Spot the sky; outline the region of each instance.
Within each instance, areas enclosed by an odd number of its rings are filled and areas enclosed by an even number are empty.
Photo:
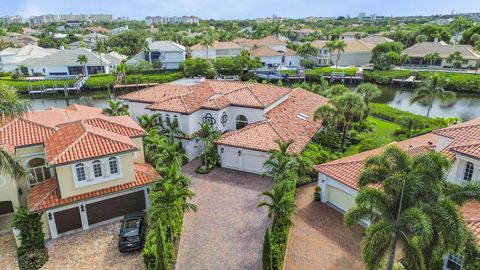
[[[480,12],[480,0],[342,0],[338,1],[326,0],[99,0],[0,0],[0,16],[7,15],[20,15],[24,17],[46,14],[67,14],[72,13],[95,14],[99,13],[112,14],[116,17],[124,16],[133,19],[142,19],[148,16],[173,16],[194,15],[204,19],[245,19],[270,17],[274,14],[284,17],[299,18],[310,16],[357,16],[360,12],[371,13],[388,16],[451,14],[453,9],[455,13],[474,12]]]

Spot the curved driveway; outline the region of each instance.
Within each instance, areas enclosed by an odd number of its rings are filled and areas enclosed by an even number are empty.
[[[184,166],[183,171],[192,178],[191,190],[196,193],[193,201],[198,207],[198,211],[185,214],[184,223],[179,246],[176,269],[202,270],[211,269],[261,269],[261,262],[263,238],[266,228],[270,225],[270,221],[266,216],[266,209],[256,208],[260,200],[259,193],[271,188],[273,182],[268,178],[263,178],[257,175],[239,172],[218,167],[208,174],[204,175],[195,174],[194,170],[199,165],[197,160]]]

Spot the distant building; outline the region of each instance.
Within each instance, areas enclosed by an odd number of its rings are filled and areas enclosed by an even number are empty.
[[[51,23],[58,22],[97,22],[101,21],[108,22],[113,21],[113,15],[109,14],[67,14],[61,15],[47,14],[49,15],[31,16],[28,20],[31,25],[38,25]]]
[[[385,16],[381,16],[374,14],[368,15],[365,13],[361,13],[358,15],[358,19],[361,21],[381,21],[385,20]]]
[[[341,34],[340,33],[339,39],[344,40],[351,40],[356,39],[357,35],[361,35],[363,33],[359,32],[345,32]]]
[[[28,45],[37,45],[39,40],[37,37],[32,36],[24,34],[20,34],[11,32],[7,32],[7,36],[0,36],[0,41],[9,46],[16,47],[22,47]]]
[[[87,48],[92,49],[99,40],[104,41],[109,37],[95,32],[94,33],[90,33],[85,35],[82,37],[82,41],[77,41],[69,44],[70,49],[76,49],[80,47],[81,47],[82,44],[86,45]]]
[[[8,25],[8,24],[15,23],[23,23],[23,18],[21,16],[17,15],[15,16],[6,16],[0,17],[0,22],[1,22]]]
[[[299,41],[303,39],[303,38],[307,38],[317,33],[318,33],[317,30],[312,29],[308,28],[301,28],[303,29],[296,30],[296,40]]]
[[[27,45],[21,48],[12,48],[10,47],[0,51],[0,72],[12,72],[22,65],[24,65],[28,62],[42,57],[47,56],[57,51],[57,49],[47,49],[39,47],[35,45]]]
[[[336,18],[332,17],[319,17],[312,16],[304,18],[305,21],[310,22],[315,22],[329,20],[333,20]]]
[[[143,51],[134,56],[125,63],[128,65],[137,65],[141,61],[145,61],[149,62],[153,64],[160,63],[162,69],[179,69],[181,64],[185,59],[185,54],[186,50],[185,47],[174,42],[170,41],[154,41],[153,43],[151,39],[147,39],[149,46],[149,51]]]
[[[195,16],[180,16],[182,17],[173,16],[169,17],[165,16],[149,16],[145,18],[145,21],[147,25],[163,24],[193,24],[198,25],[201,19]]]
[[[370,42],[354,39],[345,40],[346,46],[343,52],[340,53],[340,57],[338,63],[339,66],[360,66],[369,64],[372,56],[372,50],[376,45]],[[337,53],[336,51],[332,52],[325,46],[327,41],[318,40],[311,43],[312,46],[317,49],[317,55],[308,57],[317,65],[326,66],[335,64]]]
[[[128,25],[126,25],[124,26],[112,29],[111,32],[112,36],[113,35],[119,34],[125,32],[129,30]]]
[[[473,47],[469,45],[451,45],[442,41],[440,42],[424,42],[418,43],[402,51],[409,56],[410,60],[408,64],[413,65],[426,66],[432,64],[432,66],[443,67],[452,67],[452,63],[447,60],[448,56],[455,52],[460,52],[464,60],[462,64],[462,68],[471,68],[476,67],[480,60],[480,55],[474,52]],[[434,63],[429,63],[424,59],[426,55],[434,52],[438,53],[442,60]]]

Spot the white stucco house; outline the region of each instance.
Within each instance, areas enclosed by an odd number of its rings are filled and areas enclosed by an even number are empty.
[[[128,65],[135,65],[142,61],[146,61],[152,63],[161,63],[161,68],[170,70],[175,69],[179,69],[181,63],[183,63],[185,59],[186,49],[185,47],[181,45],[171,41],[153,41],[150,39],[146,39],[149,45],[149,51],[143,51],[137,54],[125,62]]]
[[[198,131],[201,123],[207,122],[222,133],[221,137],[216,141],[221,165],[226,168],[260,174],[265,171],[263,163],[269,156],[268,150],[276,149],[275,139],[294,140],[290,150],[296,153],[301,152],[304,147],[321,127],[321,123],[313,120],[313,113],[320,106],[328,102],[327,98],[299,88],[293,90],[276,86],[242,82],[229,82],[209,80],[185,80],[156,86],[121,96],[118,98],[128,101],[131,116],[136,119],[139,115],[160,113],[164,119],[177,119],[179,128],[185,135],[179,139],[190,160],[199,156],[203,149],[203,144],[200,139],[195,137],[194,133]]]
[[[371,42],[361,40],[353,39],[342,40],[346,43],[346,45],[344,52],[340,52],[340,56],[338,64],[340,66],[360,66],[369,64],[372,57],[372,51],[376,44]],[[325,47],[328,41],[319,40],[311,42],[312,46],[317,49],[317,54],[313,56],[308,57],[318,65],[330,65],[335,64],[337,53],[336,51],[331,52],[328,48]]]
[[[0,72],[13,72],[19,67],[30,61],[44,57],[52,54],[59,50],[55,49],[47,49],[33,45],[27,45],[21,48],[12,48],[10,47],[0,51]]]
[[[84,48],[80,48],[73,50],[58,50],[53,53],[43,57],[23,62],[28,69],[30,75],[61,76],[66,76],[82,74],[85,72],[85,66],[88,74],[111,73],[114,68],[119,64],[120,64],[124,57],[114,52],[106,54],[105,53],[101,54],[101,59],[99,54],[95,53],[88,49]],[[84,64],[78,63],[78,57],[81,55],[85,55],[88,61]]]
[[[439,130],[407,140],[395,143],[396,146],[410,154],[414,155],[431,150],[444,154],[453,160],[453,165],[447,175],[447,181],[460,185],[474,181],[480,181],[480,118]],[[355,205],[355,197],[359,192],[358,179],[364,166],[364,162],[368,157],[381,154],[385,148],[378,148],[348,157],[315,166],[318,176],[318,184],[321,188],[321,200],[343,214]],[[473,202],[469,202],[461,208],[465,221],[480,242],[480,204]],[[449,254],[445,259],[444,270],[461,269],[461,258]]]

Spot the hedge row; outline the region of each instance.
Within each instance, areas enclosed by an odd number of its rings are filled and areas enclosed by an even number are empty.
[[[91,75],[85,84],[85,88],[89,90],[98,90],[105,89],[109,86],[113,85],[116,79],[116,76],[112,74],[103,74],[99,75]]]
[[[368,70],[364,71],[364,78],[366,81],[373,82],[380,84],[390,84],[392,79],[404,79],[409,77],[413,73],[409,70],[390,70],[382,71],[378,70],[372,71]]]
[[[449,73],[441,72],[447,80],[444,86],[445,89],[451,91],[458,91],[471,92],[480,93],[480,75],[472,74]],[[431,76],[432,72],[419,72],[420,79],[425,79]]]
[[[330,67],[318,67],[308,70],[306,70],[305,73],[308,76],[319,76],[323,75],[327,76],[331,74],[333,72],[345,72],[345,75],[350,76],[354,76],[358,69],[357,68],[353,68],[337,69]]]
[[[126,84],[147,83],[165,83],[180,79],[184,77],[183,73],[179,72],[165,72],[167,73],[155,74],[130,74],[132,75],[127,74],[125,78],[125,82]]]

